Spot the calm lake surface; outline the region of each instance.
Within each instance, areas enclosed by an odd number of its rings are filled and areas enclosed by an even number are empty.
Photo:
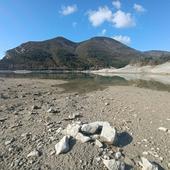
[[[146,88],[155,90],[164,91],[170,92],[170,76],[167,75],[163,76],[158,75],[160,76],[153,75],[155,76],[133,75],[126,74],[118,75],[104,75],[106,76],[92,74],[78,73],[72,72],[66,73],[60,72],[34,72],[22,74],[8,72],[4,73],[5,72],[0,72],[0,78],[29,78],[42,79],[46,79],[48,82],[48,79],[52,79],[65,80],[68,82],[57,86],[64,88],[65,92],[75,92],[84,93],[96,90],[102,90],[110,86],[133,86],[142,88]]]

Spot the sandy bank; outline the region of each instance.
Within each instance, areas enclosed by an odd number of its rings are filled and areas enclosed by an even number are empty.
[[[146,65],[148,66],[141,66],[143,67],[128,65],[122,68],[118,69],[113,68],[107,69],[103,69],[94,71],[90,71],[90,72],[95,73],[131,73],[135,74],[139,73],[143,73],[158,74],[170,74],[170,62],[166,62],[166,63],[160,65],[154,66]]]

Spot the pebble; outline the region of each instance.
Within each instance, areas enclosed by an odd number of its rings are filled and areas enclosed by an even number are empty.
[[[117,160],[121,158],[122,155],[121,152],[116,152],[115,155],[115,159],[117,159]]]
[[[40,156],[40,152],[39,151],[35,149],[36,150],[31,151],[27,156],[28,157],[39,157]]]
[[[5,141],[5,145],[8,145],[15,141],[15,138],[13,138],[7,141]]]
[[[106,106],[108,106],[110,104],[106,102],[105,105]]]
[[[144,155],[148,155],[148,153],[149,152],[145,151],[141,154]]]
[[[99,147],[100,148],[104,147],[103,146],[103,145],[100,141],[96,139],[95,141],[95,145]]]
[[[168,129],[164,127],[160,127],[157,129],[164,132],[168,132]]]
[[[69,115],[68,119],[71,120],[72,120],[76,118],[80,117],[80,113],[78,112],[76,113],[72,114],[74,115]]]
[[[59,113],[59,110],[57,109],[55,109],[51,107],[51,108],[47,110],[47,113]]]

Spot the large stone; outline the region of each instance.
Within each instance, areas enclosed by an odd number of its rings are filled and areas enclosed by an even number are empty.
[[[60,153],[64,153],[68,152],[70,148],[69,145],[70,136],[64,136],[55,146],[56,154],[59,155]]]
[[[158,170],[158,166],[150,162],[150,161],[143,157],[141,157],[141,162],[142,170]]]
[[[83,133],[88,134],[94,134],[98,132],[102,127],[103,126],[103,122],[95,122],[91,123],[82,125],[81,130]]]
[[[114,159],[108,160],[102,159],[104,164],[107,168],[109,170],[125,170],[125,163],[121,161],[117,161]]]
[[[73,137],[77,137],[76,136],[78,133],[81,127],[82,126],[78,123],[74,123],[72,124],[68,124],[66,128],[67,129],[64,129],[62,133],[65,135],[69,135]]]
[[[117,132],[115,128],[110,126],[111,125],[107,122],[103,124],[102,132],[101,133],[100,138],[102,142],[105,142],[111,144],[116,145],[117,141]]]
[[[83,133],[77,133],[76,137],[75,138],[80,141],[80,142],[85,143],[91,140],[91,138],[82,134]]]

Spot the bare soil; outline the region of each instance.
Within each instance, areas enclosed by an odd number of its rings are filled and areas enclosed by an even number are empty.
[[[57,85],[67,82],[56,80],[20,79],[13,79],[1,78],[0,81],[0,170],[17,169],[31,169],[78,170],[82,169],[89,170],[93,170],[106,169],[102,163],[97,163],[96,158],[100,156],[101,150],[92,143],[87,143],[83,144],[73,140],[71,144],[71,149],[68,153],[59,155],[52,154],[56,143],[64,136],[55,132],[60,127],[65,128],[71,121],[63,120],[78,111],[82,117],[77,118],[83,122],[107,121],[118,130],[120,138],[117,150],[121,148],[123,153],[129,162],[133,162],[135,169],[138,169],[137,162],[144,152],[149,160],[157,162],[162,168],[167,169],[170,162],[170,131],[166,132],[157,130],[160,127],[164,127],[170,130],[170,93],[166,92],[150,90],[127,86],[118,86],[110,87],[100,91],[95,91],[82,94],[75,92],[69,93]],[[39,157],[29,158],[26,156],[35,149],[38,149],[41,153]],[[57,110],[56,113],[48,113],[47,110],[52,107]],[[6,141],[10,141],[7,145]],[[26,137],[23,135],[27,133]]]

